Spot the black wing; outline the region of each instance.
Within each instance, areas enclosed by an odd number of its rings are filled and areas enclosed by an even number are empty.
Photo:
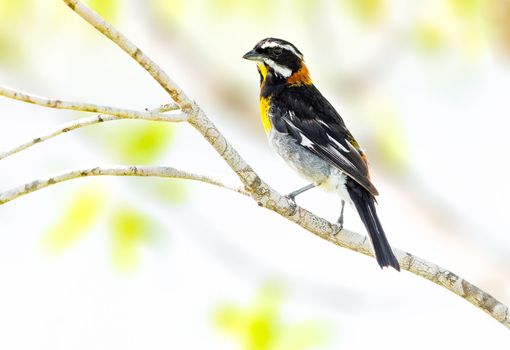
[[[375,196],[378,192],[374,185],[370,182],[368,168],[361,149],[346,127],[341,117],[332,106],[312,84],[307,86],[289,87],[273,98],[278,99],[280,103],[276,103],[272,105],[282,109],[270,115],[275,116],[281,116],[277,119],[271,121],[278,131],[287,133],[292,136],[302,145],[318,156],[328,161],[354,180]]]

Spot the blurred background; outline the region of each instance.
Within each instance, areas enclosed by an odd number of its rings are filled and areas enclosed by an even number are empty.
[[[0,209],[0,349],[214,349],[281,350],[393,348],[490,348],[510,343],[509,331],[456,295],[406,272],[381,271],[374,260],[333,246],[237,194],[200,183],[146,178],[87,178],[53,186],[4,205]],[[336,107],[369,155],[374,181],[380,192],[378,210],[391,244],[437,263],[468,279],[505,303],[510,304],[509,172],[510,12],[509,0],[333,0],[329,1],[209,0],[93,0],[86,2],[133,40],[197,101],[247,161],[275,188],[284,194],[306,184],[269,149],[258,116],[258,76],[254,64],[240,58],[260,40],[271,35],[291,41],[303,52],[315,83]],[[45,96],[137,109],[168,103],[168,97],[135,62],[59,1],[0,0],[0,84]],[[127,120],[104,123],[58,137],[0,162],[0,190],[67,170],[101,165],[138,164],[168,165],[217,177],[235,186],[239,182],[215,152],[191,126]],[[46,109],[0,97],[0,152],[86,114]],[[332,221],[338,217],[340,205],[338,197],[317,190],[300,196],[297,203]],[[353,208],[346,209],[346,228],[366,233]]]

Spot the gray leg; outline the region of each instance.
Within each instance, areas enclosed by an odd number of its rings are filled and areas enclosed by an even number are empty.
[[[317,186],[316,184],[312,183],[311,184],[292,192],[286,195],[286,197],[292,201],[294,201],[296,196],[304,192]]]
[[[337,223],[340,227],[341,230],[343,228],[344,214],[344,210],[345,202],[344,200],[340,201],[342,202],[341,212],[339,217],[337,221]]]

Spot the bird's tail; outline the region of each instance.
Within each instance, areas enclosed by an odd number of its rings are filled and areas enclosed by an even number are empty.
[[[350,186],[346,186],[351,199],[357,210],[369,234],[375,254],[376,259],[381,268],[387,266],[391,266],[400,272],[400,266],[390,246],[378,217],[376,212],[375,203],[375,198],[365,189],[357,183],[354,183]]]

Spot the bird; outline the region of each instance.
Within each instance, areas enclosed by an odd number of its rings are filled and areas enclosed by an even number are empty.
[[[286,197],[294,203],[297,195],[316,187],[338,194],[341,199],[341,211],[337,223],[343,230],[344,208],[346,202],[356,209],[368,233],[376,259],[380,267],[392,267],[400,272],[400,266],[390,246],[376,211],[376,197],[379,193],[370,178],[366,154],[347,128],[341,116],[313,83],[301,52],[296,46],[285,40],[270,37],[260,41],[242,58],[256,62],[260,80],[260,98],[259,102],[262,125],[268,137],[269,144],[287,164],[310,183],[306,186],[290,193]]]

